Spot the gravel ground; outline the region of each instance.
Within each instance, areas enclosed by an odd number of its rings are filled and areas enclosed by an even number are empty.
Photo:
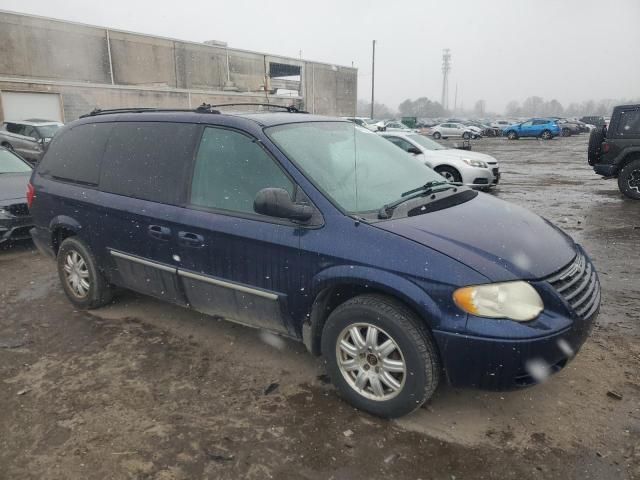
[[[614,181],[603,181],[586,166],[586,136],[548,141],[485,139],[474,142],[474,150],[493,154],[501,163],[503,181],[493,195],[527,207],[560,225],[589,251],[600,273],[603,290],[602,310],[595,330],[575,360],[546,383],[519,392],[495,393],[441,387],[426,407],[398,421],[384,421],[357,411],[340,400],[326,380],[321,364],[297,344],[127,292],[119,295],[113,305],[90,313],[75,311],[61,292],[53,262],[40,256],[29,243],[3,247],[0,256],[0,478],[45,479],[192,479],[196,478],[301,479],[462,479],[495,478],[640,479],[640,203],[622,198]],[[617,391],[621,400],[607,395]]]

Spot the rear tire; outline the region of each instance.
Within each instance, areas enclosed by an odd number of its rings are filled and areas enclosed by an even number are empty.
[[[545,140],[551,140],[553,137],[552,133],[548,130],[544,130],[541,134],[541,138]]]
[[[571,130],[567,128],[563,128],[561,133],[563,137],[568,137],[572,135]]]
[[[96,261],[88,246],[81,240],[76,237],[68,237],[62,243],[57,254],[57,264],[59,277],[66,295],[73,305],[80,309],[94,309],[110,303],[112,296],[112,288],[98,268]]]
[[[446,179],[451,182],[455,182],[460,183],[462,182],[462,177],[458,170],[450,166],[445,165],[441,166],[437,166],[434,170]]]
[[[433,137],[437,140],[442,138],[442,136],[440,132],[434,132],[433,135]]]
[[[507,138],[510,140],[516,140],[519,138],[516,132],[514,131],[509,131],[507,134]]]
[[[380,295],[371,294],[355,297],[338,306],[330,315],[322,333],[322,352],[330,378],[342,397],[357,408],[381,417],[394,418],[408,414],[418,408],[433,395],[440,380],[440,362],[431,336],[418,317],[403,304],[393,299]]]
[[[624,166],[620,172],[618,178],[618,185],[621,192],[628,197],[636,200],[640,200],[640,158],[631,161]]]

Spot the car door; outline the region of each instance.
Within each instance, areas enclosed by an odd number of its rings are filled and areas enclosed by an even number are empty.
[[[12,149],[23,157],[27,156],[28,150],[27,140],[25,137],[25,125],[19,123],[9,122],[6,125],[6,133],[5,135]]]
[[[518,132],[519,136],[524,137],[536,136],[533,121],[526,121],[521,124],[518,128]]]
[[[30,125],[24,125],[23,136],[23,143],[24,157],[30,159],[38,159],[40,155],[41,151],[40,144],[40,136],[36,128]]]
[[[185,123],[153,122],[115,122],[104,152],[101,170],[99,187],[102,195],[102,208],[99,213],[100,219],[99,251],[105,252],[106,264],[111,265],[111,275],[120,286],[182,305],[186,302],[177,278],[178,259],[176,249],[180,221],[188,185],[189,169],[201,130],[201,126]]]
[[[241,132],[221,127],[205,127],[194,163],[190,195],[178,232],[179,277],[190,305],[201,312],[245,324],[284,333],[294,333],[288,309],[288,293],[300,289],[299,258],[299,240],[303,228],[291,221],[256,214],[252,205],[257,193],[264,188],[283,188],[294,199],[302,193],[275,160],[257,140]]]

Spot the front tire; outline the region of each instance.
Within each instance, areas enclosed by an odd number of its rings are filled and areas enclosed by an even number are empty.
[[[57,254],[57,264],[59,277],[66,295],[73,305],[80,309],[92,309],[105,305],[112,300],[112,288],[98,268],[94,257],[87,245],[81,240],[75,237],[69,237],[62,242]]]
[[[417,316],[402,303],[384,296],[371,294],[355,297],[337,307],[330,315],[322,332],[322,351],[330,378],[342,397],[356,407],[380,417],[395,418],[408,414],[418,408],[433,395],[440,380],[440,364],[433,340]]]
[[[442,138],[442,136],[440,132],[434,132],[433,137],[437,140]]]
[[[434,170],[442,176],[448,181],[451,182],[462,183],[462,178],[460,173],[453,167],[444,165],[435,168]]]
[[[571,130],[567,128],[563,128],[561,133],[563,137],[567,137],[571,136]]]
[[[633,160],[623,167],[618,176],[618,185],[621,192],[628,197],[636,200],[640,200],[640,159]]]
[[[463,139],[467,140],[471,138],[471,134],[468,132],[464,132],[462,136]]]
[[[11,152],[15,152],[15,150],[11,143],[7,143],[9,142],[5,142],[0,145],[2,146],[11,151]]]
[[[514,131],[509,131],[507,135],[507,138],[510,140],[517,140],[518,138],[518,136],[516,132]]]

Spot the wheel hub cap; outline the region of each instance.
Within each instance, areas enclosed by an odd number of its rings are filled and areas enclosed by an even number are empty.
[[[630,173],[628,180],[628,184],[630,189],[640,192],[640,170],[635,170]]]
[[[406,364],[402,353],[397,343],[388,333],[376,326],[366,323],[357,323],[345,328],[339,336],[336,348],[336,353],[339,369],[344,378],[351,387],[366,398],[379,401],[388,400],[399,394],[403,387],[407,376]]]
[[[89,278],[89,272],[86,263],[80,254],[76,250],[71,250],[66,255],[63,269],[66,282],[72,293],[79,298],[84,298],[88,293],[90,287]]]

